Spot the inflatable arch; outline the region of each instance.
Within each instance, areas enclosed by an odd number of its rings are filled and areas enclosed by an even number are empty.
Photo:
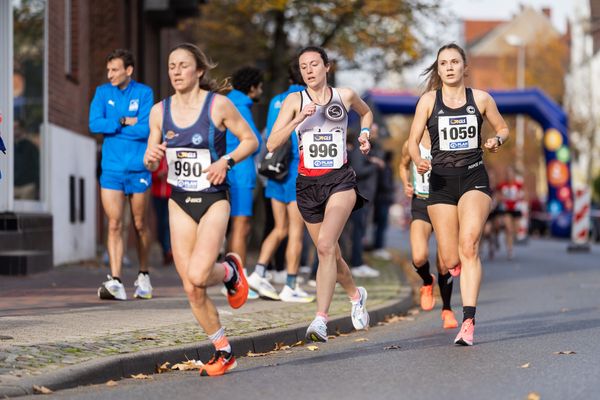
[[[527,114],[541,125],[544,131],[543,144],[547,170],[548,193],[547,210],[551,217],[551,231],[554,236],[569,237],[571,228],[573,206],[570,170],[570,152],[567,132],[568,122],[566,113],[542,91],[534,88],[525,90],[505,91],[490,91],[498,106],[499,111],[503,114]],[[414,114],[418,97],[407,93],[379,90],[370,90],[363,99],[372,105],[382,114]]]

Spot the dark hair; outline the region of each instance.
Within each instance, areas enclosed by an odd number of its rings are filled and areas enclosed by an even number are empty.
[[[322,47],[314,46],[307,46],[300,50],[297,55],[298,62],[301,55],[308,52],[314,52],[319,53],[322,59],[325,66],[329,65],[329,59],[326,52]]]
[[[439,89],[442,87],[442,82],[440,77],[438,74],[438,61],[440,53],[444,50],[451,49],[457,50],[460,54],[462,58],[465,65],[467,65],[466,55],[464,50],[461,47],[454,43],[450,43],[440,47],[437,53],[436,60],[426,69],[424,71],[420,76],[426,76],[426,92]]]
[[[256,87],[263,82],[263,72],[257,68],[248,66],[238,69],[233,75],[231,81],[233,88],[242,92],[245,94],[249,93],[252,87]]]
[[[289,81],[293,84],[301,85],[305,85],[305,83],[301,75],[299,68],[298,62],[290,62],[289,66],[288,67],[288,77]]]
[[[217,92],[218,93],[222,93],[231,89],[231,85],[228,79],[223,80],[220,84],[215,80],[209,78],[208,72],[215,68],[217,64],[212,62],[206,55],[205,53],[201,51],[199,47],[191,43],[183,43],[174,47],[169,51],[169,55],[175,51],[181,49],[189,52],[193,57],[195,61],[197,70],[201,70],[204,72],[199,80],[199,87],[204,90]]]
[[[131,51],[126,49],[116,49],[110,53],[106,58],[106,63],[107,63],[115,59],[121,59],[125,68],[130,67],[128,66],[135,67],[135,62],[134,57]]]

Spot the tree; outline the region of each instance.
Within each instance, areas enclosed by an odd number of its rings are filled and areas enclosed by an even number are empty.
[[[398,70],[417,61],[428,49],[425,44],[428,37],[424,31],[422,20],[426,18],[435,20],[438,15],[439,3],[431,0],[267,0],[258,2],[251,0],[214,0],[201,7],[201,18],[186,22],[182,28],[194,42],[198,43],[220,66],[215,76],[226,76],[243,64],[255,64],[265,70],[265,96],[269,97],[286,87],[287,66],[297,50],[306,45],[324,46],[335,60],[345,68],[360,67],[378,75],[388,70]]]

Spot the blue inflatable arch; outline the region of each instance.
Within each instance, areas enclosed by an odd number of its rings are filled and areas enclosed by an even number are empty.
[[[547,210],[551,216],[551,231],[554,236],[566,237],[570,235],[572,212],[573,205],[570,170],[570,154],[567,131],[568,121],[566,113],[541,90],[535,88],[526,90],[510,91],[489,91],[497,104],[499,111],[503,114],[527,114],[541,125],[544,131],[543,145],[547,169],[548,193]],[[363,99],[372,105],[382,114],[414,114],[418,97],[406,93],[378,90],[370,90]]]

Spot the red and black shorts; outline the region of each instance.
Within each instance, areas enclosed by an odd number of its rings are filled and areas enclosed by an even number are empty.
[[[347,163],[341,168],[320,176],[310,176],[298,175],[296,182],[296,190],[297,204],[300,212],[304,220],[309,223],[319,223],[323,221],[326,206],[329,198],[335,193],[354,189],[356,192],[356,202],[352,211],[362,208],[368,200],[357,191],[356,176],[355,172]]]

